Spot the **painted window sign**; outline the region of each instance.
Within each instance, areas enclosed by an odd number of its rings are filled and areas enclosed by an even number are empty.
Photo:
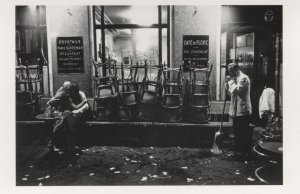
[[[191,64],[193,64],[193,67],[198,68],[206,68],[208,64],[209,52],[209,36],[207,35],[184,35],[183,38],[183,51],[182,55],[184,63],[183,71],[187,71],[189,69]]]
[[[83,54],[84,56],[83,49],[83,38],[81,37],[57,37],[57,54],[58,72],[59,74],[78,73],[84,73],[84,63]]]

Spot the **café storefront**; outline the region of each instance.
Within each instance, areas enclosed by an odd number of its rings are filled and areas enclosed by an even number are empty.
[[[176,108],[177,114],[185,115],[185,109],[191,104],[187,99],[197,101],[195,93],[191,94],[191,89],[200,81],[207,87],[202,98],[196,106],[203,107],[205,121],[209,121],[208,116],[221,113],[224,98],[223,85],[226,72],[226,65],[230,62],[237,62],[243,71],[250,76],[252,87],[252,99],[255,115],[258,115],[258,100],[266,81],[270,82],[276,93],[276,113],[281,116],[282,106],[281,100],[282,89],[282,6],[176,6],[172,5],[150,6],[100,6],[16,6],[16,69],[17,91],[33,91],[29,96],[21,92],[19,105],[26,98],[35,99],[35,111],[43,111],[46,107],[47,100],[55,93],[65,80],[70,80],[78,82],[81,90],[85,92],[95,112],[99,102],[95,101],[98,92],[97,77],[109,77],[114,76],[115,81],[132,76],[137,84],[137,103],[141,102],[141,91],[148,90],[141,87],[146,74],[148,80],[157,80],[162,85],[157,90],[156,103],[159,107],[164,98],[161,93],[164,89],[163,84],[167,77],[171,78],[171,72],[163,71],[177,68],[176,75],[180,77],[179,88],[179,96],[171,99],[177,101]],[[28,72],[30,76],[21,76],[27,72],[19,66],[28,66]],[[194,69],[203,69],[202,75],[195,75]],[[120,84],[113,91],[118,97]],[[143,104],[142,108],[147,111],[148,105]],[[172,122],[181,122],[183,119],[176,119]],[[145,74],[145,66],[150,67]],[[16,111],[24,111],[24,107]]]

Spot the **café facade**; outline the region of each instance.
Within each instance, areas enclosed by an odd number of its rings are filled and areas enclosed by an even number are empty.
[[[226,97],[223,88],[227,64],[234,62],[238,63],[242,71],[250,77],[254,120],[258,118],[258,106],[259,98],[266,83],[275,90],[276,96],[275,102],[277,115],[282,115],[282,5],[249,6],[223,5],[116,5],[61,6],[38,5],[36,6],[16,6],[16,75],[17,91],[32,90],[36,95],[38,104],[32,117],[46,109],[46,103],[62,85],[64,81],[69,80],[78,82],[81,90],[85,92],[91,107],[96,108],[95,99],[99,85],[97,85],[97,77],[108,77],[113,74],[107,64],[113,63],[116,67],[115,79],[128,77],[132,71],[137,71],[136,67],[154,66],[163,69],[179,69],[182,82],[181,90],[184,100],[187,90],[193,83],[197,85],[197,78],[193,75],[195,68],[204,72],[204,79],[209,78],[208,90],[209,106],[205,114],[217,115],[222,113],[223,102]],[[147,79],[154,80],[165,75],[155,70],[148,70]],[[134,81],[141,84],[145,78],[143,73],[137,73]],[[28,68],[29,75],[22,80],[22,66]],[[17,107],[17,113],[25,110]],[[17,94],[17,105],[19,99]],[[101,70],[96,68],[101,66]],[[21,96],[21,101],[25,98]]]

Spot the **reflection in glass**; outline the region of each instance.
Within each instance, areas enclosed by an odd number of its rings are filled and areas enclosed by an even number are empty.
[[[142,6],[137,5],[133,6],[105,6],[104,10],[105,14],[109,19],[109,23],[112,24],[131,24],[146,25],[157,24],[158,22],[158,6],[152,6],[146,5],[148,6]]]

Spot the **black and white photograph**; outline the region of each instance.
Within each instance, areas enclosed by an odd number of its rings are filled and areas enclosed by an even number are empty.
[[[9,43],[13,54],[10,61],[11,73],[5,77],[11,80],[13,107],[13,135],[11,139],[15,147],[9,150],[15,160],[13,166],[14,175],[10,181],[15,189],[58,186],[113,186],[122,190],[122,186],[132,186],[139,188],[143,186],[195,186],[198,193],[207,186],[253,186],[276,186],[280,189],[286,185],[286,153],[287,134],[293,132],[285,126],[286,91],[282,82],[289,74],[284,73],[286,67],[293,69],[283,56],[290,51],[285,49],[285,40],[284,14],[289,11],[281,1],[245,4],[236,0],[233,4],[225,1],[218,4],[204,4],[200,1],[182,2],[178,4],[169,2],[146,4],[125,2],[121,3],[96,1],[78,4],[72,2],[52,4],[41,2],[29,3],[16,1],[12,8],[14,19],[10,25],[13,40]],[[297,157],[293,163],[297,166]],[[293,25],[298,27],[297,21]]]

